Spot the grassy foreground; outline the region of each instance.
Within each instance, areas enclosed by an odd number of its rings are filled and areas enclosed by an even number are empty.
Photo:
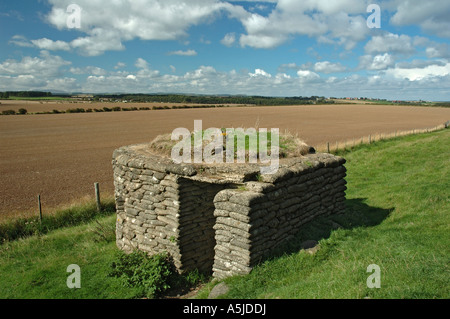
[[[294,241],[282,249],[276,257],[261,264],[250,275],[233,277],[226,280],[230,290],[226,298],[427,298],[449,298],[450,203],[449,193],[450,185],[450,150],[450,129],[439,132],[410,136],[358,147],[350,152],[340,154],[347,158],[347,212],[330,220],[318,220],[307,225]],[[0,244],[0,299],[10,298],[19,299],[84,299],[134,298],[140,294],[137,289],[124,286],[122,282],[107,275],[111,270],[111,263],[117,260],[117,250],[114,240],[115,215],[100,216],[93,221],[63,228]],[[67,266],[77,264],[81,270],[81,289],[68,289],[67,284],[68,274]],[[368,289],[366,282],[371,273],[367,273],[367,267],[373,263],[380,267],[381,288]],[[314,255],[299,249],[299,243],[311,239],[319,241],[319,249]],[[198,298],[205,298],[216,283],[211,282],[199,293]]]
[[[223,298],[367,298],[450,298],[449,264],[450,260],[450,148],[450,129],[433,133],[410,136],[359,147],[349,152],[340,152],[347,160],[347,212],[330,220],[318,220],[309,224],[298,236],[297,240],[286,247],[281,255],[265,262],[256,268],[250,275],[233,277],[226,280],[231,290]],[[374,271],[366,272],[370,264],[379,265],[381,288],[368,288],[367,279]],[[314,255],[299,248],[299,243],[309,239],[319,240],[319,249]],[[210,284],[198,297],[206,297],[214,284]]]

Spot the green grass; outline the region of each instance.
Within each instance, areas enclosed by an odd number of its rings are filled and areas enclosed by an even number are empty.
[[[323,219],[308,224],[295,240],[281,250],[277,256],[258,265],[248,276],[236,276],[225,280],[231,289],[224,298],[361,298],[449,298],[450,226],[450,201],[449,197],[450,181],[450,130],[444,130],[439,132],[410,136],[359,147],[349,152],[340,152],[347,160],[347,210],[345,214],[333,217],[332,221]],[[365,282],[371,273],[367,273],[367,267],[371,264],[378,264],[381,270],[381,288],[369,289]],[[319,239],[320,248],[313,256],[300,249],[299,244],[306,239]],[[205,298],[214,284],[210,284],[199,294],[199,298]]]
[[[129,288],[125,289],[119,280],[107,276],[110,266],[115,258],[117,249],[113,240],[103,240],[98,234],[96,223],[59,229],[45,235],[31,237],[3,244],[0,248],[0,269],[1,273],[0,280],[0,298],[5,299],[77,299],[92,298],[96,299],[123,298],[131,298],[136,294]],[[67,267],[72,264],[77,264],[81,270],[81,289],[69,289],[66,284],[68,276]],[[100,218],[99,223],[105,227],[114,224],[115,216]]]
[[[37,218],[22,218],[13,220],[0,225],[0,233],[3,237],[0,241],[0,299],[131,299],[157,296],[158,292],[170,293],[170,288],[179,293],[205,280],[206,276],[195,271],[182,276],[173,271],[173,265],[140,258],[138,267],[131,275],[134,280],[132,284],[117,271],[117,264],[129,262],[122,252],[118,250],[115,241],[115,223],[116,219],[114,202],[106,201],[102,206],[102,213],[97,213],[95,203],[88,203],[59,211],[49,216],[44,216],[42,226]],[[72,273],[67,271],[67,266],[77,264],[81,271],[81,289],[69,289],[67,285],[68,278]],[[165,276],[159,273],[159,269],[166,271]],[[172,267],[168,274],[168,267]]]
[[[97,207],[94,201],[59,210],[57,212],[43,216],[41,221],[38,216],[30,217],[23,217],[6,220],[0,223],[0,244],[6,241],[10,241],[34,235],[44,234],[55,229],[77,225],[89,222],[99,217],[110,215],[115,213],[115,203],[113,198],[103,201],[102,205],[101,212],[97,212]]]

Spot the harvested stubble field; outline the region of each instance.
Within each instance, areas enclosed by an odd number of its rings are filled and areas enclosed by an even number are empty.
[[[126,145],[148,142],[160,134],[172,132],[175,128],[184,127],[193,130],[194,120],[203,120],[203,128],[216,127],[222,128],[243,127],[277,128],[297,134],[311,146],[322,145],[327,142],[333,144],[374,134],[425,128],[432,128],[450,119],[450,108],[439,108],[349,104],[345,105],[318,105],[263,107],[241,107],[198,109],[157,110],[147,111],[67,114],[0,116],[0,220],[7,217],[37,214],[37,195],[41,194],[44,214],[61,205],[76,201],[87,196],[93,196],[95,182],[99,182],[103,196],[113,194],[113,178],[111,160],[114,149]],[[64,107],[59,102],[59,108],[81,107],[80,104],[67,103]],[[116,105],[101,103],[102,107]],[[19,107],[29,108],[29,104],[23,104]],[[149,106],[140,103],[140,107]]]

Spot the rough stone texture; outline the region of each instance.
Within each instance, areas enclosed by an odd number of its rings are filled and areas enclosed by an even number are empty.
[[[300,230],[302,225],[319,216],[337,214],[344,210],[345,193],[346,189],[344,159],[327,154],[318,154],[306,156],[290,161],[275,174],[262,176],[262,182],[248,182],[240,189],[227,189],[218,193],[214,199],[216,222],[214,228],[216,232],[216,251],[213,269],[214,277],[221,278],[236,274],[246,274],[261,260],[269,255],[279,245],[288,240]]]
[[[202,271],[212,271],[215,278],[222,278],[237,274],[248,274],[257,263],[270,254],[274,249],[297,233],[305,223],[319,216],[334,214],[343,211],[346,189],[344,159],[328,154],[313,154],[281,161],[277,174],[258,176],[260,166],[253,164],[228,164],[206,165],[175,164],[170,159],[151,154],[146,144],[123,147],[113,153],[113,162],[117,218],[116,229],[117,245],[120,249],[130,252],[137,249],[153,254],[165,251],[169,253],[180,272],[197,268]]]

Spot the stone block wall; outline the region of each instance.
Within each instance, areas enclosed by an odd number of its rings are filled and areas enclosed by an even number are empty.
[[[191,167],[175,166],[164,158],[139,156],[132,148],[125,147],[114,152],[113,161],[116,207],[117,214],[116,229],[116,242],[118,247],[126,252],[130,252],[136,249],[152,254],[168,252],[173,259],[175,265],[180,271],[193,269],[197,268],[202,271],[210,271],[213,263],[215,242],[214,237],[214,204],[213,199],[218,192],[224,189],[224,185],[207,183],[189,179],[195,172]]]
[[[229,189],[219,192],[214,200],[216,222],[215,227],[216,251],[213,269],[214,276],[220,278],[236,274],[246,274],[260,261],[271,254],[275,249],[298,233],[302,225],[317,217],[340,213],[345,209],[345,196],[346,184],[345,180],[346,172],[343,158],[316,155],[309,156],[312,161],[307,164],[299,162],[281,171],[275,176],[269,176],[265,182],[248,182],[240,189]]]
[[[207,165],[174,164],[171,160],[151,153],[146,144],[123,147],[113,152],[113,162],[117,218],[116,227],[117,247],[128,252],[137,249],[152,254],[163,252],[169,253],[180,272],[197,268],[202,271],[212,272],[215,277],[221,278],[236,274],[246,274],[263,258],[299,231],[303,224],[319,216],[339,213],[344,209],[345,193],[345,159],[328,154],[312,154],[282,161],[278,173],[271,175],[259,175],[259,166],[252,164],[235,164]]]

